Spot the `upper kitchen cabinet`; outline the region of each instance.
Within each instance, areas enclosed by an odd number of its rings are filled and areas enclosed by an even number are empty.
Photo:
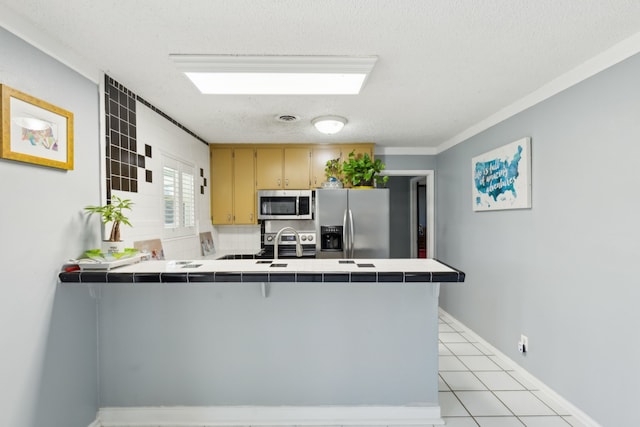
[[[282,148],[266,147],[264,148],[260,147],[256,149],[256,189],[309,189],[310,159],[310,148],[306,147],[290,147]]]
[[[212,224],[217,225],[248,224],[256,224],[255,190],[254,181],[255,183],[254,148],[236,148],[211,146],[210,150],[211,158],[211,206]]]
[[[210,150],[211,188],[211,215],[213,224],[233,224],[233,149],[229,148],[215,148],[211,145]]]
[[[341,151],[341,160],[344,161],[348,160],[349,154],[353,151],[357,157],[360,154],[368,154],[373,160],[374,154],[374,144],[368,143],[361,143],[359,144],[352,144],[340,145]]]
[[[257,224],[255,181],[255,150],[252,148],[234,148],[234,188],[233,192],[234,206],[234,224]]]
[[[314,188],[319,188],[327,179],[325,172],[326,162],[332,159],[336,159],[341,157],[341,149],[339,146],[331,145],[326,145],[324,146],[320,146],[314,147],[312,151],[311,168],[311,186]]]
[[[357,143],[359,144],[322,145],[314,147],[312,151],[311,166],[311,188],[320,188],[327,179],[325,172],[326,161],[339,158],[341,163],[347,160],[350,152],[355,152],[356,156],[362,154],[367,153],[373,159],[374,144],[370,143]]]

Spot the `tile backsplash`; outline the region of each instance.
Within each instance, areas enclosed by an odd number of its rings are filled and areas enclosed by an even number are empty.
[[[241,253],[259,252],[261,248],[261,229],[260,225],[240,225],[238,226],[222,226],[214,227],[214,239],[216,246],[216,251],[237,251]]]

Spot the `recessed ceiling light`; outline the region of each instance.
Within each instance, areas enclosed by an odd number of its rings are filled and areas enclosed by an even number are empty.
[[[328,135],[338,133],[343,128],[347,121],[344,117],[336,116],[322,116],[316,118],[312,120],[312,123],[316,128],[320,132]]]
[[[196,86],[204,94],[303,95],[354,94],[359,94],[378,57],[306,56],[245,56],[223,55],[175,55],[169,55],[178,67]]]

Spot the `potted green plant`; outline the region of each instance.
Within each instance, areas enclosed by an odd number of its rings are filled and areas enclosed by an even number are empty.
[[[111,198],[111,203],[101,206],[86,206],[84,209],[91,214],[97,213],[101,215],[102,221],[103,224],[112,223],[110,234],[108,239],[104,241],[107,250],[105,252],[111,253],[124,251],[123,250],[118,243],[122,243],[120,234],[121,224],[131,226],[131,224],[123,212],[125,210],[130,210],[133,203],[130,199],[122,199],[114,195]]]
[[[368,153],[357,155],[352,151],[349,155],[347,160],[343,163],[342,168],[345,181],[351,184],[355,187],[373,187],[377,184],[386,184],[389,178],[380,174],[385,167],[385,165],[380,159],[372,160]]]
[[[327,160],[325,167],[325,172],[327,179],[327,183],[323,184],[323,187],[332,188],[340,188],[343,186],[342,181],[342,165],[339,156],[338,158]]]

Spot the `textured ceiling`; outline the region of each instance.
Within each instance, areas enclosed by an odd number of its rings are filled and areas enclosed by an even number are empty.
[[[383,147],[438,147],[600,53],[640,32],[640,0],[225,0],[101,0],[0,0],[0,7],[23,19],[21,26],[30,26],[59,47],[54,56],[71,64],[77,58],[110,75],[209,142],[374,142]],[[232,96],[200,95],[169,59],[169,54],[333,55],[376,55],[379,59],[363,91],[358,96]],[[341,133],[329,137],[319,134],[309,123],[314,117],[327,114],[344,116],[350,121]],[[285,124],[274,119],[280,114],[299,115],[301,121]]]

